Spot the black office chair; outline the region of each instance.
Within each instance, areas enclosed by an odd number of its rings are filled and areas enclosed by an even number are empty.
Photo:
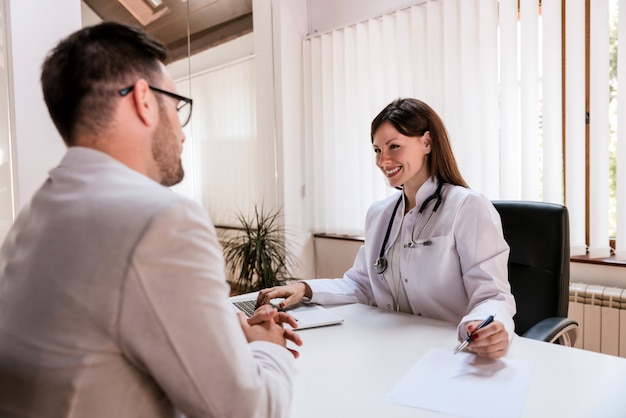
[[[565,206],[543,202],[517,201],[492,201],[501,217],[505,239],[511,248],[508,265],[511,290],[516,300],[517,310],[514,320],[517,334],[528,338],[570,346],[574,345],[578,332],[578,322],[568,318],[570,257],[569,224],[568,210]]]

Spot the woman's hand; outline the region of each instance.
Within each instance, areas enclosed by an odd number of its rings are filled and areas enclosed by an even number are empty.
[[[312,298],[312,290],[304,281],[284,286],[278,286],[261,290],[258,295],[257,299],[256,306],[259,307],[265,304],[269,304],[272,299],[277,298],[285,298],[280,304],[280,308],[286,308],[301,301],[303,297]]]
[[[471,341],[467,347],[467,349],[480,356],[494,359],[502,357],[506,354],[509,346],[509,336],[503,324],[497,320],[493,322],[474,333]],[[468,334],[473,333],[482,321],[469,321],[466,326]]]

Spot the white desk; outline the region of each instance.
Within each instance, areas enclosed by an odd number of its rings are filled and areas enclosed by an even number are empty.
[[[391,312],[359,304],[330,307],[345,318],[344,324],[300,331],[305,344],[300,348],[301,357],[297,359],[292,418],[361,418],[442,417],[447,415],[398,405],[384,400],[387,393],[430,348],[451,349],[457,346],[456,328],[453,324],[400,313]],[[534,369],[524,408],[524,417],[586,417],[603,418],[626,417],[626,359],[541,342],[515,336],[507,356],[534,362]]]

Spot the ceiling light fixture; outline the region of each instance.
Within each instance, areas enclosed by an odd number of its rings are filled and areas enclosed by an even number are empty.
[[[170,11],[167,7],[163,6],[155,9],[152,2],[157,2],[162,3],[162,0],[118,0],[119,3],[144,27],[155,21],[165,13]]]

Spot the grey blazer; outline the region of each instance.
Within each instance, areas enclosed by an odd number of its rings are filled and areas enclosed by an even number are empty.
[[[0,417],[166,417],[179,411],[190,417],[288,417],[292,393],[293,356],[283,346],[262,342],[248,344],[230,304],[221,248],[211,221],[202,207],[136,172],[107,155],[88,148],[72,147],[15,221],[0,252]]]

